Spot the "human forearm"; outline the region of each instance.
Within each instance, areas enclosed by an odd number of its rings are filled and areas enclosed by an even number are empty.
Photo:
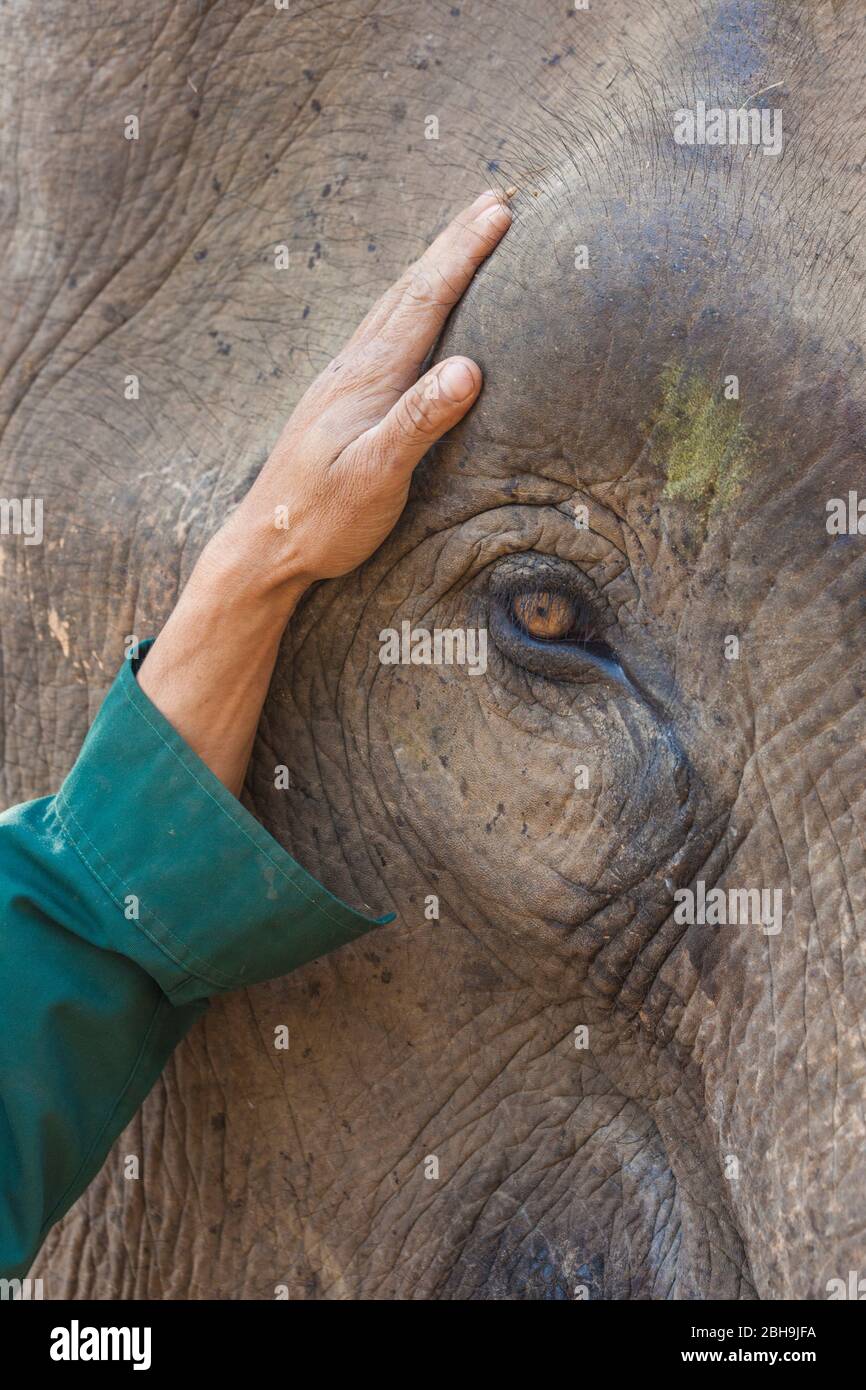
[[[308,581],[290,575],[276,588],[262,567],[261,556],[250,554],[229,525],[212,539],[200,558],[177,605],[140,668],[138,684],[199,757],[236,796],[240,793],[283,631]]]

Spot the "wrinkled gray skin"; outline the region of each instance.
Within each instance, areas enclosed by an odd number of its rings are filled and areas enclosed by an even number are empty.
[[[332,5],[73,3],[34,7],[20,0],[3,9],[4,494],[45,497],[45,546],[1,542],[6,803],[52,790],[71,764],[130,635],[158,630],[203,544],[256,474],[290,408],[370,302],[481,187],[517,183],[514,227],[449,324],[446,348],[476,356],[487,384],[469,420],[420,468],[404,520],[363,571],[311,594],[287,634],[248,781],[247,802],[282,843],[340,896],[399,914],[398,923],[286,979],[216,1002],[36,1265],[49,1296],[200,1297],[421,1298],[825,1298],[827,1280],[865,1269],[863,864],[864,539],[827,535],[825,500],[864,485],[862,332],[865,25],[862,1],[596,0],[587,14],[561,4]],[[427,627],[492,623],[494,575],[516,553],[529,574],[547,556],[594,586],[620,674],[573,653],[564,672],[491,643],[488,672],[379,665],[377,633],[408,618]],[[661,380],[671,361],[715,385],[734,372],[752,452],[738,495],[705,519],[699,502],[667,497]],[[675,147],[671,113],[699,98],[733,107],[781,80],[765,100],[784,112],[785,153]],[[698,880],[783,889],[782,932],[676,925],[671,892]],[[123,1180],[124,1154],[142,1155],[142,1180]],[[137,145],[121,138],[128,113],[142,119]],[[140,400],[124,400],[124,377],[140,375]],[[291,767],[291,790],[273,788],[278,763]],[[590,507],[589,532],[571,524],[577,503]],[[426,895],[440,897],[440,922],[424,920]],[[291,248],[289,271],[273,269],[278,243]],[[285,1023],[292,1046],[274,1051],[274,1027]],[[589,269],[574,268],[574,245],[589,245]],[[740,636],[740,660],[724,659],[727,635]],[[576,765],[590,767],[589,789],[574,790]],[[439,117],[439,142],[423,138],[428,115]]]

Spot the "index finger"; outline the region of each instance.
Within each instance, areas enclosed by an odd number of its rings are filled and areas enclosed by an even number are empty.
[[[512,215],[507,203],[508,195],[489,189],[458,215],[421,256],[371,309],[347,344],[349,352],[377,340],[393,343],[395,360],[401,367],[410,366],[416,371],[439,335],[449,314],[465,291],[478,268],[498,243],[511,223]]]

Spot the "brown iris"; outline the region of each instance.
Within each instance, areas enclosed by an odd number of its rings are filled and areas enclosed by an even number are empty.
[[[575,604],[562,594],[550,591],[538,591],[517,596],[513,600],[512,606],[514,618],[529,635],[538,640],[560,641],[567,637],[574,627],[577,616]]]

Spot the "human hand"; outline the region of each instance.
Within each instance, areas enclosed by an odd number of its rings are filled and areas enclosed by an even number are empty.
[[[482,380],[479,366],[463,356],[448,358],[417,379],[422,364],[474,274],[510,226],[511,214],[501,195],[489,190],[463,211],[373,307],[343,349],[311,385],[289,419],[259,477],[215,542],[234,549],[275,594],[282,591],[295,602],[298,590],[317,580],[344,575],[362,563],[378,548],[395,525],[405,505],[414,468],[432,444],[463,417],[478,396]]]

